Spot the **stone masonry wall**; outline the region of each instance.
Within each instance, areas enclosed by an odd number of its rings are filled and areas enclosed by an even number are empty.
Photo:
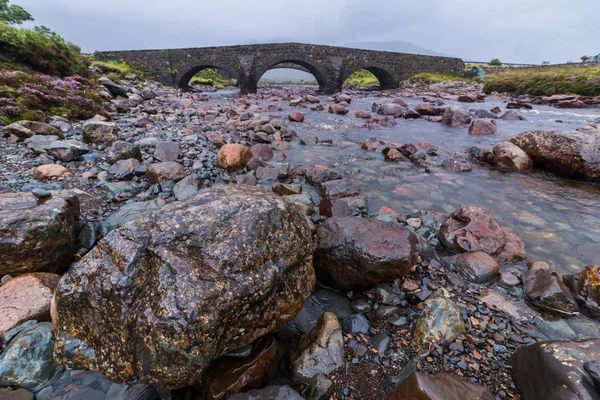
[[[376,75],[383,89],[398,87],[400,82],[419,72],[447,73],[463,73],[465,67],[463,61],[457,58],[440,57],[346,48],[341,47],[288,43],[179,49],[97,52],[96,57],[102,60],[115,60],[125,62],[136,68],[146,71],[162,83],[187,88],[190,79],[199,71],[206,68],[217,68],[227,71],[229,76],[237,79],[242,92],[247,93],[256,92],[257,83],[265,72],[279,63],[293,63],[311,72],[315,77],[322,91],[328,94],[341,91],[343,83],[351,74],[360,69],[367,69]]]

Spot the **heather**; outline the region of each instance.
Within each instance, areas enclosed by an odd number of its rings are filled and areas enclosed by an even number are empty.
[[[0,123],[5,125],[18,120],[40,120],[47,116],[63,116],[75,119],[84,119],[89,118],[102,111],[100,104],[102,99],[95,91],[91,82],[87,79],[77,75],[60,79],[39,73],[32,74],[21,71],[0,71]]]

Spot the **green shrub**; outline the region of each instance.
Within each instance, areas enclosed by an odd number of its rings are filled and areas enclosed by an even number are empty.
[[[501,66],[504,64],[497,58],[493,58],[489,63],[490,66]]]
[[[80,47],[67,42],[60,36],[45,27],[36,27],[32,30],[17,28],[0,21],[0,52],[12,61],[25,64],[37,71],[51,75],[55,75],[63,77],[74,75],[83,75],[87,73],[87,60],[80,53]]]

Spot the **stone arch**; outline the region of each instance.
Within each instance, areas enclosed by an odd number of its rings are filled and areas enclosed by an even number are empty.
[[[230,79],[235,78],[239,80],[236,74],[231,73],[230,70],[221,66],[212,63],[210,64],[200,65],[192,68],[185,72],[177,82],[177,86],[182,89],[187,90],[189,89],[189,83],[192,78],[199,72],[205,69],[210,68],[218,72],[224,72],[227,74],[226,78]]]
[[[269,70],[278,65],[283,64],[289,68],[290,65],[296,65],[310,73],[314,76],[319,86],[319,91],[326,93],[331,93],[335,92],[333,78],[328,73],[325,68],[318,66],[311,60],[302,56],[293,56],[285,56],[266,62],[262,62],[262,67],[257,67],[254,73],[254,79],[248,82],[248,85],[243,90],[244,92],[249,93],[256,92],[256,86],[263,75]]]
[[[380,89],[391,89],[398,88],[400,80],[398,76],[394,73],[392,68],[386,66],[369,64],[368,65],[352,68],[346,71],[347,72],[343,75],[342,84],[355,72],[361,70],[366,70],[372,73],[378,80],[380,84]]]

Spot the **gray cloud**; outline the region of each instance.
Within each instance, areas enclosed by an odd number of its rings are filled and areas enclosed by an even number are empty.
[[[234,0],[12,0],[33,14],[37,24],[47,26],[88,51],[98,50],[191,47],[277,41],[293,41],[326,44],[354,43],[364,41],[406,41],[437,52],[461,57],[467,60],[488,60],[495,57],[507,62],[576,61],[581,55],[600,53],[600,25],[597,21],[600,10],[600,2],[596,0],[427,0],[417,1],[395,0],[376,0],[368,2],[355,0],[262,0],[258,1]]]

